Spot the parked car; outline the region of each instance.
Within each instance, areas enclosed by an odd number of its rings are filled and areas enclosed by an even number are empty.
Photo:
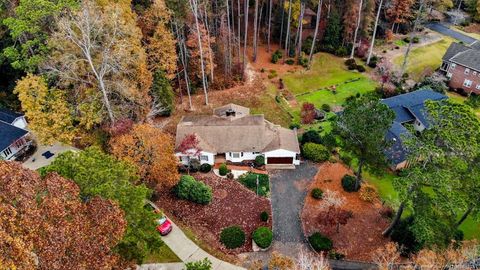
[[[171,221],[165,216],[163,216],[156,220],[157,224],[158,224],[156,228],[159,233],[163,236],[164,236],[170,233],[171,232],[173,227]]]

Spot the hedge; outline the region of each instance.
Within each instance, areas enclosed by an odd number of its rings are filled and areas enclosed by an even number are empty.
[[[187,175],[183,175],[174,190],[178,198],[191,201],[197,203],[206,205],[210,203],[212,199],[212,188],[202,182],[194,180],[194,177]]]
[[[264,249],[270,247],[271,244],[273,240],[273,234],[271,230],[269,228],[265,227],[258,227],[253,233],[252,237],[255,242],[260,248]]]
[[[212,166],[210,164],[206,163],[202,164],[200,167],[200,171],[204,173],[207,173],[211,171]]]
[[[314,250],[318,252],[323,251],[328,251],[332,249],[333,248],[333,244],[331,240],[325,236],[318,232],[313,233],[309,238],[308,236],[308,240]]]
[[[220,236],[220,242],[230,249],[234,249],[242,246],[245,242],[245,234],[243,230],[238,226],[229,226],[231,227],[224,228],[221,233]]]
[[[304,157],[315,162],[322,162],[328,160],[330,156],[330,153],[326,147],[320,144],[312,143],[305,143],[302,149]]]

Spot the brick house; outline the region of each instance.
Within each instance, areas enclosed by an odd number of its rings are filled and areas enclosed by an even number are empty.
[[[446,52],[442,59],[442,63],[440,70],[444,72],[449,81],[448,86],[455,90],[462,90],[468,94],[480,94],[480,42],[477,41],[467,46],[459,43],[452,43]]]

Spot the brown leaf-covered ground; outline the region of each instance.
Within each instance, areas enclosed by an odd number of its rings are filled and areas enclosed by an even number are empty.
[[[164,210],[166,214],[171,216],[192,229],[196,236],[209,246],[229,254],[237,254],[251,251],[251,234],[258,226],[267,226],[271,228],[271,219],[267,222],[260,221],[260,213],[264,211],[268,212],[271,218],[271,204],[269,199],[257,196],[235,180],[224,179],[216,176],[213,173],[205,174],[192,174],[196,179],[204,182],[213,188],[213,201],[208,205],[201,205],[187,201],[177,199],[175,195],[171,194],[165,194],[156,202],[158,206]],[[244,229],[247,241],[244,246],[233,250],[226,249],[219,241],[219,237],[222,229],[236,224]]]
[[[318,231],[328,236],[333,242],[336,251],[346,255],[347,259],[366,261],[371,261],[371,257],[374,251],[388,243],[388,239],[383,237],[381,233],[388,225],[388,220],[382,217],[380,213],[381,203],[378,201],[371,203],[361,200],[358,192],[349,193],[344,191],[341,185],[341,178],[346,174],[352,174],[351,170],[340,163],[325,163],[321,165],[315,179],[311,184],[307,194],[314,188],[320,188],[324,191],[328,189],[337,192],[345,198],[345,203],[342,208],[353,213],[353,217],[349,219],[347,225],[341,225],[338,233],[333,229],[324,227],[318,223],[319,215],[319,207],[322,201],[313,199],[310,195],[307,195],[302,213],[302,222],[306,235],[310,235],[314,232]]]

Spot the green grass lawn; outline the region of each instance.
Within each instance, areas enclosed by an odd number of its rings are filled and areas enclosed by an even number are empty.
[[[405,46],[409,43],[406,42],[402,39],[398,39],[394,41],[394,45],[398,46],[400,47]]]
[[[440,67],[442,60],[441,60],[444,54],[452,42],[454,42],[454,39],[446,37],[439,41],[426,46],[418,47],[411,50],[408,60],[406,70],[413,79],[419,80],[426,69],[433,71]],[[397,57],[393,59],[393,63],[399,67],[403,64],[404,57],[403,55]]]
[[[307,71],[303,70],[295,73],[283,76],[283,79],[288,90],[295,95],[341,83],[352,79],[361,78],[360,82],[352,83],[342,92],[355,90],[347,96],[355,94],[361,89],[365,91],[372,90],[374,89],[372,80],[367,79],[366,75],[355,71],[348,71],[344,63],[344,59],[327,53],[319,53],[315,55],[313,64],[311,69]],[[345,95],[336,99],[333,94],[329,94],[327,99],[321,101],[322,103],[337,104],[343,102]],[[301,99],[313,99],[318,101],[323,96],[317,97],[305,97]],[[368,89],[364,90],[365,87],[371,87]],[[339,93],[341,91],[337,89]]]
[[[180,258],[165,244],[163,244],[157,251],[149,254],[147,256],[145,259],[144,263],[166,263],[181,262]]]
[[[451,101],[462,104],[464,104],[467,98],[467,97],[461,95],[454,92],[448,92],[447,95]],[[476,109],[474,109],[475,114],[479,117],[480,117],[480,108]]]

